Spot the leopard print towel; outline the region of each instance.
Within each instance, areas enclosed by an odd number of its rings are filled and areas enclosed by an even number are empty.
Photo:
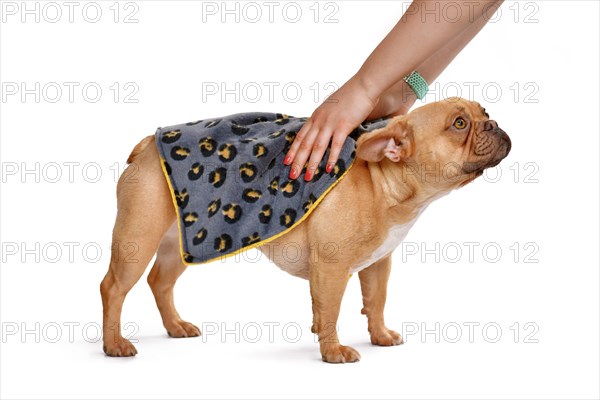
[[[364,132],[385,126],[386,120],[360,125],[345,142],[338,161],[330,173],[324,172],[329,149],[311,181],[305,183],[302,173],[297,180],[288,180],[290,167],[283,164],[283,160],[296,134],[307,120],[282,114],[254,112],[160,128],[156,132],[156,141],[163,164],[163,170],[170,187],[178,217],[182,260],[187,264],[204,263],[248,249],[273,239],[301,222],[314,208],[331,187],[338,181],[352,165],[355,155],[355,139]]]

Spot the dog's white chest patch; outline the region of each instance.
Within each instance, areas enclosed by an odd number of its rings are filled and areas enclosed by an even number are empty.
[[[417,221],[417,217],[407,224],[396,225],[389,229],[387,237],[379,247],[375,249],[369,258],[357,266],[351,269],[351,273],[356,273],[364,269],[393,251],[404,240],[413,224]]]

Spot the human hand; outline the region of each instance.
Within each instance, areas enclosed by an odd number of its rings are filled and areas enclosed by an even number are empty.
[[[363,122],[375,106],[376,100],[370,97],[364,84],[358,78],[353,77],[334,93],[322,104],[316,109],[298,133],[284,160],[285,165],[292,165],[289,175],[290,179],[296,179],[300,174],[307,160],[308,164],[304,178],[307,182],[312,179],[316,169],[321,161],[331,138],[332,142],[325,172],[330,172],[337,161],[339,154],[346,139],[353,129]]]

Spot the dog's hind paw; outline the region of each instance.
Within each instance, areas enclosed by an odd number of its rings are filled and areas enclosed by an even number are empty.
[[[115,357],[128,357],[135,356],[137,353],[135,346],[128,340],[122,337],[117,339],[113,342],[107,343],[105,341],[103,348],[104,353],[108,356]]]
[[[360,360],[360,354],[356,350],[351,347],[337,344],[337,345],[330,346],[322,351],[322,361],[330,363],[349,363],[356,362]]]
[[[404,341],[400,334],[394,331],[384,327],[382,330],[378,330],[371,333],[371,342],[373,345],[384,346],[391,346],[400,345],[404,343]]]
[[[179,321],[174,321],[167,326],[167,324],[165,324],[166,329],[169,336],[175,338],[197,337],[201,335],[200,329],[194,325],[188,322],[181,320],[177,320]]]

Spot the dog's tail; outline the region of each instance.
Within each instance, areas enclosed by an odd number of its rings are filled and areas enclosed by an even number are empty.
[[[154,134],[146,137],[139,142],[134,148],[129,156],[127,160],[127,164],[132,164],[135,160],[138,155],[141,154],[154,138]]]

